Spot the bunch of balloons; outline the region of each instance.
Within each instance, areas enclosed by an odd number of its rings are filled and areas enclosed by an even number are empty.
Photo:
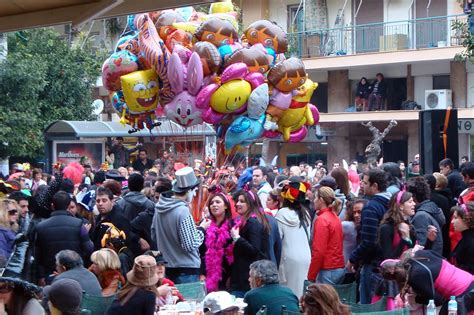
[[[154,126],[156,117],[162,115],[185,128],[205,122],[214,125],[223,139],[227,152],[238,145],[245,146],[262,137],[274,138],[281,136],[284,141],[295,142],[301,141],[307,135],[307,127],[319,121],[319,111],[309,102],[317,84],[308,79],[304,64],[299,58],[285,58],[288,48],[286,34],[278,25],[266,20],[259,20],[248,26],[240,36],[234,8],[231,2],[218,2],[211,5],[209,14],[197,13],[192,7],[129,16],[128,21],[131,32],[118,41],[115,51],[105,62],[102,69],[103,85],[109,90],[114,107],[120,114],[122,123],[130,124],[135,130]]]

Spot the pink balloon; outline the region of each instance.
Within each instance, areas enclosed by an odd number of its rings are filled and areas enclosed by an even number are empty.
[[[279,137],[280,133],[276,131],[265,130],[263,134],[264,137],[272,139],[273,138]]]
[[[215,125],[219,123],[223,118],[225,115],[214,111],[210,106],[206,111],[203,112],[202,117],[203,121],[204,121],[207,123]]]
[[[240,78],[244,78],[244,77],[248,72],[247,65],[243,63],[236,63],[227,67],[223,72],[221,78],[221,82],[225,82],[236,79]]]
[[[205,109],[209,108],[210,104],[210,100],[212,95],[219,87],[219,85],[214,83],[203,87],[196,97],[196,107],[201,109]]]
[[[102,81],[104,86],[110,91],[116,91],[121,90],[121,82],[120,77],[138,70],[138,58],[127,50],[124,50],[113,53],[104,63],[102,67]]]
[[[315,125],[319,122],[320,116],[320,115],[319,111],[315,105],[311,104],[309,104],[310,109],[313,115],[314,121],[314,125]]]
[[[296,131],[291,133],[290,138],[288,142],[290,143],[294,143],[299,142],[305,138],[307,134],[307,130],[306,126],[302,126],[299,130]]]
[[[245,75],[245,80],[246,80],[252,85],[252,89],[254,89],[256,88],[265,82],[265,78],[263,74],[259,72],[251,72],[253,73],[249,73],[246,77]]]

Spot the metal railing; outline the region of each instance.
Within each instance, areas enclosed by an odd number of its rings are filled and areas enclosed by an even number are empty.
[[[467,15],[460,15],[442,16],[401,21],[377,23],[318,30],[293,33],[287,34],[289,42],[289,55],[307,58],[340,55],[351,55],[365,53],[417,49],[453,46],[460,46],[462,42],[462,31],[452,29],[453,24],[458,21],[467,22]]]

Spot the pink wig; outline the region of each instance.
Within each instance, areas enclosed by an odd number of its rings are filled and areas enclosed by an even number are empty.
[[[84,171],[84,169],[82,165],[81,165],[77,162],[72,162],[66,166],[63,171],[64,178],[67,178],[71,180],[74,184],[74,185],[78,185],[81,183],[82,179],[82,175]]]

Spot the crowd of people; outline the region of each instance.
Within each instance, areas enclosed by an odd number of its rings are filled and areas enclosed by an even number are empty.
[[[233,314],[245,306],[245,314],[255,314],[263,308],[270,314],[279,314],[281,309],[308,314],[349,314],[351,308],[341,303],[334,286],[357,281],[359,302],[367,305],[385,297],[388,309],[409,307],[413,312],[423,310],[432,298],[444,314],[450,297],[455,295],[460,315],[474,311],[474,283],[474,163],[465,161],[458,172],[449,158],[439,162],[440,172],[419,176],[419,155],[405,169],[405,164],[388,162],[368,170],[354,160],[345,167],[335,163],[329,172],[323,162],[287,167],[246,166],[243,159],[216,169],[211,162],[196,161],[194,167],[174,161],[172,154],[165,150],[155,162],[148,158],[146,150],[139,148],[138,159],[130,165],[128,153],[119,139],[114,145],[113,168],[105,171],[74,163],[58,169],[49,177],[36,168],[31,172],[16,164],[9,177],[0,182],[0,266],[4,268],[0,283],[0,301],[8,314],[79,314],[84,295],[108,297],[112,302],[105,314],[154,314],[168,305],[186,301],[175,285],[202,282],[209,294],[203,301],[210,313]],[[236,303],[234,297],[243,299],[243,304]]]

